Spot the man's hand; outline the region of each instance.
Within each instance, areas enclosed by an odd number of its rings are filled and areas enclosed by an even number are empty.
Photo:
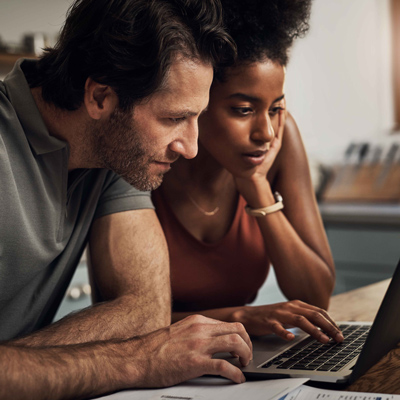
[[[132,367],[141,372],[141,377],[135,386],[144,387],[158,387],[174,385],[183,381],[207,374],[222,376],[240,384],[245,381],[243,373],[236,367],[224,360],[212,359],[213,354],[220,352],[229,352],[238,357],[242,365],[246,366],[252,358],[252,345],[249,337],[241,323],[227,323],[197,315],[193,315],[168,327],[149,334],[141,338],[141,351],[138,359],[133,358]]]
[[[170,386],[205,374],[220,375],[241,384],[245,379],[240,369],[223,360],[211,359],[214,354],[220,352],[229,352],[238,357],[243,366],[248,364],[252,356],[252,347],[250,339],[242,324],[219,322],[196,314],[170,326],[145,335],[121,340],[113,339],[105,341],[50,347],[36,347],[14,346],[6,343],[0,344],[0,364],[5,372],[0,375],[0,398],[37,399],[81,399],[125,389],[144,388]]]
[[[244,324],[249,334],[259,336],[273,333],[286,340],[293,340],[295,335],[284,328],[293,327],[298,327],[309,334],[316,339],[323,343],[327,343],[329,339],[325,332],[337,342],[343,342],[343,337],[337,325],[325,310],[298,300],[285,302],[262,306],[248,306],[242,307],[234,311],[232,318],[235,321],[239,321]]]

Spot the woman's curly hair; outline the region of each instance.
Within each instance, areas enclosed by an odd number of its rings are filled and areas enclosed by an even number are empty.
[[[311,8],[311,0],[222,0],[225,26],[237,45],[238,56],[237,63],[257,62],[265,57],[284,66],[288,63],[288,52],[295,38],[304,36],[309,28],[309,20]]]

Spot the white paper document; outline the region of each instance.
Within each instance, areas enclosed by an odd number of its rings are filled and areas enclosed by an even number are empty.
[[[285,396],[283,396],[278,400],[400,400],[400,395],[369,393],[360,392],[340,391],[320,389],[302,385],[296,389]]]
[[[242,384],[235,384],[228,380],[220,378],[213,378],[204,377],[194,379],[172,387],[157,389],[146,389],[122,391],[117,393],[99,398],[103,400],[277,400],[309,380],[304,378],[267,380],[259,381],[246,382]]]

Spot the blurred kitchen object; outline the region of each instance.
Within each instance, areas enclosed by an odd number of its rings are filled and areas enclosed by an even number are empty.
[[[385,203],[389,202],[396,203],[400,201],[400,143],[394,142],[386,146],[379,144],[364,143],[351,143],[346,150],[343,161],[341,164],[333,168],[331,175],[319,200],[325,202],[366,202]]]
[[[23,35],[23,39],[22,42],[22,46],[24,53],[33,54],[36,56],[40,56],[43,52],[43,49],[48,46],[48,41],[46,36],[42,33],[31,33]]]

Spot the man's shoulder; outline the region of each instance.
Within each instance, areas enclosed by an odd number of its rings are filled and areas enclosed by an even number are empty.
[[[102,187],[102,191],[98,203],[95,218],[118,212],[141,209],[154,209],[149,192],[139,190],[133,187],[120,176],[112,171],[106,170],[98,170],[96,171],[91,171],[87,178],[89,182],[95,175],[101,181]]]
[[[15,127],[21,125],[18,119],[15,115],[16,112],[9,98],[8,94],[7,89],[3,81],[0,81],[0,137],[6,132],[16,129]]]
[[[3,81],[0,80],[0,104],[4,105],[5,103],[10,104],[11,104],[9,99],[7,95],[7,92],[6,87]]]
[[[15,113],[15,109],[12,100],[11,100],[9,91],[6,83],[4,80],[0,80],[0,114],[7,115]],[[0,121],[3,120],[4,122],[4,118],[3,117]]]

